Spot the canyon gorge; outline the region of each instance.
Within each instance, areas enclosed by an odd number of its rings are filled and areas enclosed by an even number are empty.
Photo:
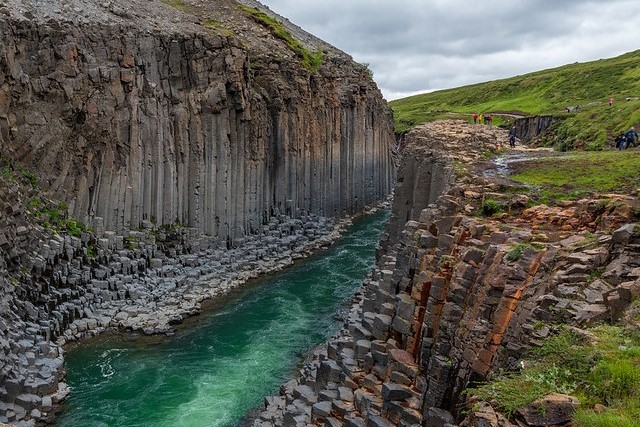
[[[640,294],[640,240],[638,195],[606,194],[553,206],[535,205],[522,185],[509,181],[493,160],[538,153],[523,146],[509,152],[507,130],[450,120],[420,125],[396,140],[392,113],[365,65],[304,31],[254,0],[107,0],[7,0],[0,8],[0,424],[24,427],[51,424],[71,391],[64,378],[65,348],[102,333],[173,338],[178,324],[256,278],[283,270],[307,255],[332,245],[354,218],[381,205],[392,195],[390,218],[377,248],[376,263],[350,302],[342,328],[329,341],[312,349],[295,375],[244,420],[255,427],[296,426],[452,426],[495,427],[559,425],[570,420],[531,419],[521,413],[509,419],[490,403],[470,399],[464,391],[502,371],[517,369],[530,352],[565,323],[577,330],[628,316]],[[523,139],[532,140],[552,124],[553,117],[517,118],[515,125]],[[484,212],[489,200],[501,207],[502,212]]]

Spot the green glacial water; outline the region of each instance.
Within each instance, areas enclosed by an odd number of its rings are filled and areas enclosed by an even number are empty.
[[[344,237],[329,249],[278,274],[265,278],[228,298],[219,308],[215,308],[191,321],[174,336],[154,340],[111,337],[100,338],[68,352],[66,358],[67,382],[73,388],[65,409],[55,424],[62,427],[142,426],[149,427],[163,426],[212,427],[236,425],[253,409],[260,405],[264,396],[277,393],[279,385],[292,376],[307,351],[325,340],[339,329],[340,324],[335,315],[341,310],[374,264],[374,250],[389,212],[383,211],[356,221]]]

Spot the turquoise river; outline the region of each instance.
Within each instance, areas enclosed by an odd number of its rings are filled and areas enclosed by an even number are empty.
[[[61,427],[101,427],[105,426],[150,427],[162,426],[217,427],[238,425],[251,410],[259,406],[266,395],[277,394],[279,385],[292,376],[308,351],[336,332],[341,326],[338,313],[346,309],[351,297],[373,265],[375,247],[388,216],[387,210],[354,221],[354,225],[332,247],[285,270],[252,283],[225,299],[223,303],[190,320],[172,337],[149,339],[134,339],[130,337],[98,337],[66,353],[67,382],[73,388],[64,410],[55,423]]]

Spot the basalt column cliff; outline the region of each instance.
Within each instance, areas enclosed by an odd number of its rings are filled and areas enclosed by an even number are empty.
[[[280,387],[280,395],[266,398],[264,410],[255,415],[253,427],[298,427],[310,425],[357,427],[497,427],[570,425],[572,410],[562,411],[578,400],[566,395],[551,394],[530,406],[524,406],[508,420],[494,401],[483,402],[464,391],[500,372],[521,367],[529,353],[563,323],[578,331],[601,322],[621,319],[640,294],[638,197],[611,193],[558,206],[534,205],[518,184],[501,175],[487,160],[487,153],[504,152],[508,141],[507,131],[493,127],[472,125],[461,121],[443,121],[419,125],[406,135],[388,232],[382,240],[376,267],[356,296],[344,328],[311,355],[296,377]],[[498,215],[484,213],[489,199],[505,209]]]
[[[390,147],[394,140],[391,113],[364,65],[308,34],[254,1],[192,0],[12,0],[0,2],[0,421],[27,424],[49,420],[69,391],[63,381],[63,344],[115,328],[151,334],[172,332],[172,325],[199,311],[202,300],[219,296],[257,275],[279,269],[337,237],[337,218],[358,212],[386,197],[395,179]]]
[[[0,143],[2,153],[48,175],[47,186],[68,202],[69,213],[80,219],[103,218],[106,229],[119,231],[137,227],[145,220],[165,224],[186,224],[210,235],[233,238],[258,231],[275,210],[295,216],[300,211],[332,216],[355,212],[388,194],[393,177],[389,142],[393,140],[391,115],[366,68],[344,54],[284,22],[289,40],[273,36],[283,25],[270,23],[270,15],[232,1],[126,1],[99,2],[74,0],[61,2],[11,1],[0,8]]]

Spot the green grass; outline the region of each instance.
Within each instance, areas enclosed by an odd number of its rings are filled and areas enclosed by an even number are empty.
[[[257,9],[248,7],[242,5],[238,5],[239,9],[249,14],[259,23],[269,28],[272,34],[276,37],[286,42],[288,46],[301,60],[303,66],[314,73],[321,65],[323,61],[323,52],[319,49],[314,50],[313,52],[308,49],[299,41],[294,38],[289,31],[286,30],[283,25],[274,18]]]
[[[0,156],[0,176],[5,180],[9,182],[15,181],[17,178],[29,184],[32,189],[36,188],[38,184],[38,179],[35,173],[22,165],[17,164],[12,160],[4,156]]]
[[[67,214],[66,212],[67,206],[63,203],[62,203],[55,207],[44,207],[43,202],[38,199],[32,199],[29,205],[34,211],[33,213],[34,217],[40,220],[42,226],[50,229],[55,232],[63,232],[75,237],[80,237],[85,232],[90,231],[84,223],[78,220],[71,218],[66,218]]]
[[[483,216],[490,217],[496,214],[504,211],[504,206],[499,202],[492,199],[488,199],[483,202],[481,210]]]
[[[187,12],[189,9],[189,5],[183,0],[160,0],[166,5],[172,7],[183,12]]]
[[[591,330],[596,339],[594,344],[566,329],[559,334],[546,340],[541,347],[534,352],[532,359],[521,371],[501,376],[481,386],[467,391],[485,400],[494,402],[509,418],[520,408],[548,394],[555,392],[575,395],[581,401],[574,420],[577,427],[606,427],[634,425],[629,423],[640,416],[640,340],[624,333],[622,329],[612,326],[600,326]]]
[[[514,181],[535,186],[538,200],[544,203],[551,204],[563,200],[574,200],[588,196],[594,193],[608,193],[617,192],[627,194],[640,186],[640,151],[630,150],[621,151],[614,150],[597,152],[576,152],[513,164],[517,172],[509,177]]]
[[[519,260],[522,256],[526,248],[530,246],[529,244],[525,243],[519,243],[508,252],[505,256],[505,258],[509,261],[515,261]]]
[[[225,27],[213,18],[208,18],[210,19],[205,19],[202,23],[206,28],[215,29],[219,31],[224,35],[228,37],[230,37],[234,35],[233,31],[230,29]]]
[[[515,77],[408,97],[390,102],[395,118],[396,131],[401,133],[418,124],[447,117],[463,117],[468,119],[471,113],[493,113],[495,117],[494,124],[499,125],[502,119],[499,114],[509,112],[526,115],[552,115],[560,119],[552,129],[547,143],[564,150],[575,148],[599,149],[621,131],[640,124],[640,100],[625,101],[626,97],[640,97],[640,49],[618,57],[583,63],[577,63]],[[578,112],[565,113],[564,107],[580,105]],[[613,106],[609,108],[608,101],[610,97],[616,98]],[[504,117],[507,123],[511,119]]]

